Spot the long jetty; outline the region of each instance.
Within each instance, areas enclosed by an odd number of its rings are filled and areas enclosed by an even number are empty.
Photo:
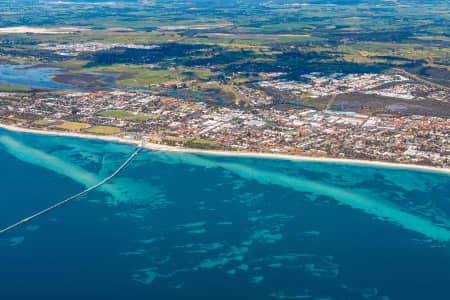
[[[0,229],[0,234],[8,232],[21,225],[55,209],[58,207],[63,205],[91,191],[101,186],[109,181],[117,175],[121,171],[132,161],[135,156],[137,156],[142,149],[142,147],[138,147],[138,149],[112,174],[95,185],[88,188],[79,193],[76,194],[68,198],[49,207],[21,220],[20,221],[1,230]]]

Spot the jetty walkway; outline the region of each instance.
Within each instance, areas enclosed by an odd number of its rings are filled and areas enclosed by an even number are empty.
[[[142,149],[140,145],[135,152],[112,174],[95,185],[88,188],[79,193],[76,194],[62,201],[51,206],[32,215],[26,218],[25,218],[20,221],[1,230],[0,229],[0,234],[5,233],[19,226],[48,212],[81,196],[101,186],[109,181],[113,178],[131,162],[135,156],[137,156]]]

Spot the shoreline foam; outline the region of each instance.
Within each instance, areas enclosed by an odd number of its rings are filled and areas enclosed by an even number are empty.
[[[322,162],[329,163],[351,164],[363,166],[373,166],[402,169],[409,169],[436,172],[450,175],[450,168],[443,168],[411,164],[385,162],[381,161],[376,161],[352,159],[348,159],[321,157],[315,157],[296,155],[270,153],[256,152],[251,152],[211,150],[206,150],[190,148],[186,148],[150,143],[145,143],[142,148],[157,151],[192,153],[211,155],[241,157],[246,157],[289,160],[296,161]],[[139,141],[111,136],[101,136],[83,133],[64,132],[45,130],[40,130],[24,128],[10,125],[0,124],[0,128],[11,131],[53,136],[73,137],[87,139],[92,139],[134,145],[140,145]]]

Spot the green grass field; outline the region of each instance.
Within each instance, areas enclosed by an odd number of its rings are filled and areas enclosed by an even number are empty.
[[[141,122],[148,120],[148,118],[141,116],[136,116],[130,113],[123,111],[107,111],[102,113],[103,116],[129,120]]]
[[[71,131],[80,131],[90,126],[90,125],[86,123],[70,122],[64,122],[63,124],[55,126],[55,128]]]
[[[120,128],[109,126],[96,126],[98,127],[94,127],[87,130],[87,132],[99,134],[106,134],[104,135],[114,134],[120,131]]]

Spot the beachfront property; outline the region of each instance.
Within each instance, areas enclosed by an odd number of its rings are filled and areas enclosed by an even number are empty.
[[[350,112],[344,112],[294,107],[281,109],[267,106],[254,106],[246,109],[238,107],[217,105],[165,95],[152,95],[139,91],[125,91],[77,92],[41,97],[10,94],[0,96],[0,117],[2,123],[37,129],[71,131],[94,134],[111,135],[132,139],[143,139],[150,142],[183,147],[233,151],[297,154],[316,157],[327,157],[372,160],[419,164],[442,167],[448,167],[450,158],[449,118],[434,116],[377,114],[373,115]]]

